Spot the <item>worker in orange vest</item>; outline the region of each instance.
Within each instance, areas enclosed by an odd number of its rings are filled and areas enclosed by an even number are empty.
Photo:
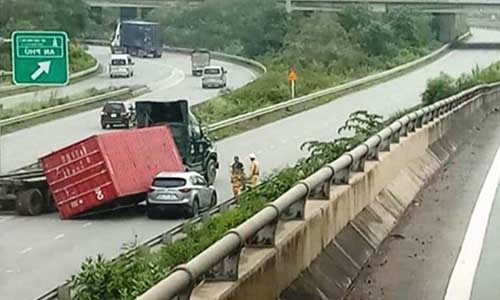
[[[239,161],[239,157],[235,155],[233,164],[231,164],[231,177],[230,181],[231,181],[233,195],[234,197],[238,196],[241,192],[241,191],[244,186],[244,164]]]
[[[252,154],[248,155],[251,162],[250,169],[250,171],[248,175],[248,179],[247,186],[251,188],[257,186],[259,180],[260,172],[260,165],[258,161],[256,159],[256,155],[252,153]]]

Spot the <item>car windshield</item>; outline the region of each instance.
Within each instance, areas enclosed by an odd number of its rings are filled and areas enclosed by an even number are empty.
[[[125,59],[113,59],[111,62],[112,65],[125,65],[127,64]]]
[[[153,186],[155,187],[166,188],[172,188],[181,187],[185,185],[186,185],[186,180],[182,178],[155,178],[153,182]]]
[[[204,74],[211,75],[216,75],[220,74],[220,69],[216,68],[209,68],[204,70]]]
[[[125,112],[125,108],[123,104],[119,103],[109,103],[104,106],[103,111],[108,113],[113,112]]]

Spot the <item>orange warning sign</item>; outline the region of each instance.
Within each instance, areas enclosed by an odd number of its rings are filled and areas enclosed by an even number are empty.
[[[297,74],[295,71],[295,69],[294,71],[293,69],[289,71],[288,76],[288,81],[296,81],[298,79]]]

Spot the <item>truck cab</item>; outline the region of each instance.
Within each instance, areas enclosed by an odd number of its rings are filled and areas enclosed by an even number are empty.
[[[174,137],[174,139],[185,166],[188,171],[194,171],[204,176],[208,183],[212,184],[216,178],[217,170],[219,166],[216,150],[209,138],[205,135],[199,123],[193,114],[190,112],[187,100],[178,100],[174,101],[137,101],[135,105],[136,110],[137,126],[139,128],[155,126],[168,125]]]
[[[194,49],[191,54],[192,74],[194,76],[201,76],[203,73],[203,69],[208,66],[210,66],[211,60],[211,55],[209,50],[203,49]]]

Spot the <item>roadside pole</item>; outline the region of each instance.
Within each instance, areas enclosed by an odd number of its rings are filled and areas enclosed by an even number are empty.
[[[288,79],[290,87],[291,99],[293,99],[295,98],[296,90],[295,91],[296,85],[296,81],[298,78],[297,74],[294,68],[291,68],[288,74]]]

